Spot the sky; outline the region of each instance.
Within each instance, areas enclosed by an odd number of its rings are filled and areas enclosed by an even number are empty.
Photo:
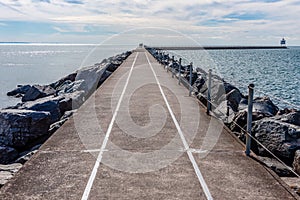
[[[202,45],[279,45],[280,40],[285,36],[288,45],[295,46],[300,45],[300,0],[181,0],[0,0],[0,42],[48,42],[71,43],[92,43],[97,44],[114,40],[119,44],[123,44],[140,41],[146,43],[184,45],[187,41]]]

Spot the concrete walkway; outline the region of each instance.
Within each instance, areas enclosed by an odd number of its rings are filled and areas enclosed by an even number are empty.
[[[271,199],[296,199],[289,189],[275,175],[258,163],[244,155],[244,146],[224,129],[222,124],[217,120],[206,115],[204,110],[195,98],[188,96],[188,91],[177,83],[150,54],[143,49],[137,49],[88,100],[68,122],[63,125],[42,147],[38,153],[28,162],[24,166],[14,178],[0,190],[0,199],[98,199]]]

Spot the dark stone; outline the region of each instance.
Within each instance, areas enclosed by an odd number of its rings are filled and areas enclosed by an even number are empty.
[[[70,74],[65,77],[64,77],[57,81],[49,85],[51,87],[55,89],[56,90],[57,90],[67,81],[74,82],[76,78],[77,74],[77,72]]]
[[[31,89],[31,86],[29,85],[23,85],[25,86],[20,86],[17,88],[7,93],[8,96],[14,96],[19,97],[27,92]]]
[[[288,123],[293,124],[299,126],[300,126],[300,111],[299,111],[294,110],[290,112],[285,114],[279,114],[274,117],[277,120]]]
[[[20,148],[25,148],[28,144],[42,136],[47,135],[51,122],[51,116],[49,112],[44,112],[28,110],[20,110],[6,109],[0,111],[0,143],[6,146],[10,146],[17,149]]]
[[[18,153],[14,148],[5,146],[0,146],[0,164],[6,164],[10,163],[16,159],[18,155]]]
[[[258,141],[262,143],[266,148],[279,157],[283,159],[288,163],[292,163],[294,158],[294,154],[297,149],[300,149],[300,142],[297,141],[300,139],[300,127],[290,124],[279,121],[277,121],[273,118],[265,118],[255,122],[252,129],[252,133]],[[258,145],[258,150],[260,155],[268,155],[265,149],[259,146]]]
[[[34,85],[28,90],[22,98],[22,102],[33,101],[37,99],[41,98],[55,94],[56,91],[51,87],[50,86],[46,86]]]
[[[239,111],[238,107],[239,109],[239,104],[242,98],[242,95],[239,90],[235,89],[232,89],[231,91],[226,94],[226,99],[228,102],[228,104],[234,112],[238,112]]]

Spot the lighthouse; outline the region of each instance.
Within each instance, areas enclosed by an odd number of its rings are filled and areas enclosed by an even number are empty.
[[[287,45],[286,44],[286,41],[283,37],[281,41],[280,40],[280,45],[283,46]]]

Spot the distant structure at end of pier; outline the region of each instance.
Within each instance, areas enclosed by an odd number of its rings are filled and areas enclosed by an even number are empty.
[[[283,37],[281,41],[280,42],[281,47],[282,46],[286,46],[286,41]]]

